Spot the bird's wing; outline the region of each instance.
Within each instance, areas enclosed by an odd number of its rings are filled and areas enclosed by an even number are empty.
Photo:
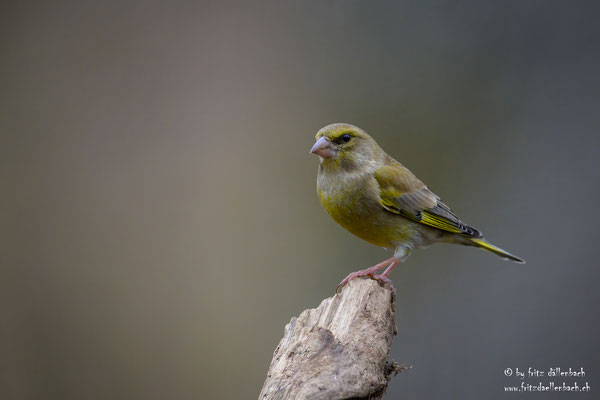
[[[419,223],[452,233],[462,234],[471,237],[482,237],[481,233],[475,229],[466,225],[442,202],[438,196],[434,193],[410,171],[399,163],[394,163],[381,167],[375,171],[374,176],[380,186],[380,203],[387,210],[393,213],[401,215]]]

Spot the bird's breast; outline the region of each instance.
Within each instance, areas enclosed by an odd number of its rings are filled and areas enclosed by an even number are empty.
[[[327,212],[336,222],[355,235],[375,245],[383,247],[393,247],[400,243],[408,241],[411,236],[411,223],[406,219],[389,213],[382,207],[379,201],[379,187],[375,179],[369,175],[335,174],[331,175],[320,173],[317,182],[317,189],[320,201]]]

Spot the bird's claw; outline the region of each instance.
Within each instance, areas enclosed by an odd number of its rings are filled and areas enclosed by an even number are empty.
[[[390,289],[395,297],[396,290],[391,279],[384,275],[378,275],[368,270],[364,270],[351,273],[345,279],[340,282],[336,288],[336,294],[342,293],[340,289],[344,287],[348,282],[356,278],[361,277],[367,277],[377,281],[385,288],[386,287]]]
[[[381,283],[384,288],[386,287],[390,289],[394,296],[394,298],[396,294],[396,290],[391,279],[386,276],[382,274],[383,275],[374,275],[373,274],[372,279],[376,280]]]

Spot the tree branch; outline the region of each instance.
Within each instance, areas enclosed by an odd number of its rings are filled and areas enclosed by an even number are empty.
[[[266,379],[259,397],[260,400],[309,399],[380,399],[387,388],[391,373],[400,370],[396,363],[387,363],[393,336],[397,333],[394,320],[394,299],[391,291],[372,279],[356,279],[349,282],[341,294],[324,300],[317,308],[303,311],[298,318],[294,317],[286,326],[284,335],[275,351]]]

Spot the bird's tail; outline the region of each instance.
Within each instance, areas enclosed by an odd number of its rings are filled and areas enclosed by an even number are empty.
[[[478,247],[496,254],[504,259],[513,261],[519,263],[525,263],[524,260],[506,251],[487,242],[483,238],[476,239],[478,238],[470,238],[470,240],[474,245]]]

